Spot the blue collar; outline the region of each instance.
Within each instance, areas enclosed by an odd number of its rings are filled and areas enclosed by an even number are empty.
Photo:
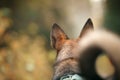
[[[59,79],[62,80],[85,80],[85,79],[77,74],[73,74],[73,75],[68,74],[68,75],[63,76]]]

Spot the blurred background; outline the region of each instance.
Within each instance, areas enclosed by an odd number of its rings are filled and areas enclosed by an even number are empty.
[[[54,23],[56,23],[60,25],[71,38],[75,38],[79,35],[82,28],[86,21],[89,17],[92,18],[95,28],[102,27],[106,26],[105,27],[110,30],[118,34],[119,36],[120,32],[120,9],[119,0],[67,0],[0,0],[0,80],[51,80],[53,71],[53,65],[56,54],[55,50],[51,48],[50,43],[50,31],[53,24]]]

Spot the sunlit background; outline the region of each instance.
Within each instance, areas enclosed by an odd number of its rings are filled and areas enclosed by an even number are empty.
[[[120,1],[118,0],[0,0],[0,80],[51,80],[53,71],[53,65],[56,54],[55,55],[55,50],[51,48],[50,43],[49,34],[50,36],[50,30],[54,22],[60,25],[71,38],[75,38],[79,35],[82,28],[87,19],[90,18],[92,19],[94,24],[95,28],[104,27],[105,27],[117,33],[118,34],[120,34],[120,4],[119,6]]]

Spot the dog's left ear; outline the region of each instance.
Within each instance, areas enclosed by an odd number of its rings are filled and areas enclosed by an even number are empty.
[[[65,40],[70,39],[68,37],[62,29],[63,28],[59,28],[61,27],[55,23],[52,27],[51,34],[50,35],[51,43],[52,47],[56,49],[56,50],[60,50]]]
[[[80,34],[79,38],[83,37],[83,36],[89,32],[93,31],[94,27],[93,26],[92,20],[89,18],[86,22]]]

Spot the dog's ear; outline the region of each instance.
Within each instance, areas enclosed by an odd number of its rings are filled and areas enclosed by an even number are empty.
[[[56,49],[56,50],[60,50],[62,45],[63,45],[64,41],[68,39],[68,37],[60,27],[55,23],[56,24],[53,24],[50,36],[51,42],[52,47]]]
[[[94,27],[93,26],[92,20],[89,18],[86,22],[83,28],[79,37],[80,39],[82,37],[89,32],[93,31]]]

